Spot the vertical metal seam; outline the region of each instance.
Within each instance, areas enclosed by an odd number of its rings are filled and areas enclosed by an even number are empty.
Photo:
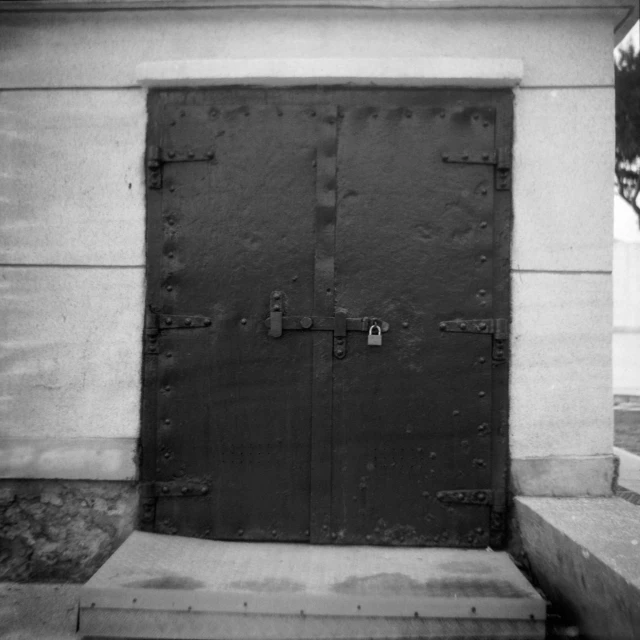
[[[333,335],[314,331],[313,342],[313,357],[311,443],[310,542],[329,542],[331,532],[332,444],[333,384]],[[314,316],[333,316],[335,308],[335,261],[337,142],[337,111],[335,105],[316,109],[319,123],[319,132],[316,162],[316,195],[314,269]]]

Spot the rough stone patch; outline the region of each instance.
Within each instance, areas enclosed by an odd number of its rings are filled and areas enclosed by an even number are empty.
[[[27,480],[0,480],[0,580],[27,581],[50,581],[83,582],[89,579],[134,529],[138,502],[137,488],[131,483],[113,482]]]

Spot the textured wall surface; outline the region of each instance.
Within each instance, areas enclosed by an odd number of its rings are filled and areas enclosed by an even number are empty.
[[[607,454],[611,446],[610,389],[610,314],[610,169],[613,156],[613,97],[612,32],[620,12],[603,10],[483,10],[442,11],[305,8],[253,9],[3,13],[0,28],[3,52],[0,62],[0,109],[7,124],[0,133],[8,152],[0,161],[4,202],[0,271],[7,321],[2,338],[6,354],[2,363],[2,438],[15,439],[80,439],[89,459],[100,459],[101,440],[131,438],[115,466],[128,478],[139,425],[140,359],[144,290],[143,243],[144,215],[143,183],[145,92],[134,84],[137,63],[174,59],[284,57],[367,58],[392,54],[398,58],[460,56],[475,58],[522,58],[525,70],[522,86],[516,93],[514,165],[513,310],[513,356],[511,441],[513,458],[580,456]],[[35,469],[30,455],[22,473],[54,478],[60,471],[55,446],[49,458],[34,444],[40,465]],[[71,477],[91,473],[79,458]],[[14,466],[0,468],[0,477],[21,474]]]
[[[7,480],[0,482],[0,580],[32,581],[64,581],[79,582],[86,581],[106,560],[133,530],[137,507],[137,488],[130,483],[114,482]]]

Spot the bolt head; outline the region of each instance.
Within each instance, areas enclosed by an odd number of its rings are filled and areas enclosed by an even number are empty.
[[[242,318],[241,321],[240,321],[242,325],[246,325],[247,324],[247,320],[246,318]]]
[[[204,321],[204,326],[210,326],[211,324],[211,319],[209,318],[205,318]]]
[[[192,323],[192,319],[190,318],[185,318],[184,323],[185,325],[190,326]]]
[[[278,312],[281,310],[281,309],[280,305],[276,304],[277,305],[273,305],[273,311]]]
[[[168,317],[164,319],[164,321],[166,325],[171,325],[173,321],[172,322],[172,318]]]
[[[446,324],[445,322],[441,322],[439,325],[439,329],[442,331],[445,331],[446,329]]]
[[[405,322],[402,323],[403,328],[407,328],[409,327],[409,323],[405,321]]]
[[[479,328],[482,330],[486,330],[487,326],[486,323],[483,322],[479,324]]]
[[[467,327],[466,323],[462,322],[459,324],[459,328],[464,331],[465,329],[466,331]]]

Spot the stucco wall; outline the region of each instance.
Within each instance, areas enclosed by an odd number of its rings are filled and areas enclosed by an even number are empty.
[[[52,477],[128,479],[135,475],[134,455],[139,427],[140,364],[144,282],[144,209],[143,164],[145,128],[145,93],[135,81],[136,64],[148,61],[211,58],[343,58],[463,56],[474,58],[522,58],[525,76],[516,94],[514,176],[513,301],[510,453],[525,475],[541,456],[562,464],[595,456],[608,470],[611,450],[611,165],[613,157],[613,28],[621,12],[606,10],[387,10],[319,8],[239,8],[235,9],[28,13],[3,13],[0,22],[0,104],[5,152],[0,158],[4,213],[0,233],[4,359],[0,373],[2,390],[1,477]],[[532,493],[562,490],[562,480],[551,473]]]
[[[613,294],[614,298],[613,339],[614,378],[613,383],[614,393],[625,396],[640,396],[640,286],[640,242],[631,242],[615,241],[614,245],[613,262]]]

